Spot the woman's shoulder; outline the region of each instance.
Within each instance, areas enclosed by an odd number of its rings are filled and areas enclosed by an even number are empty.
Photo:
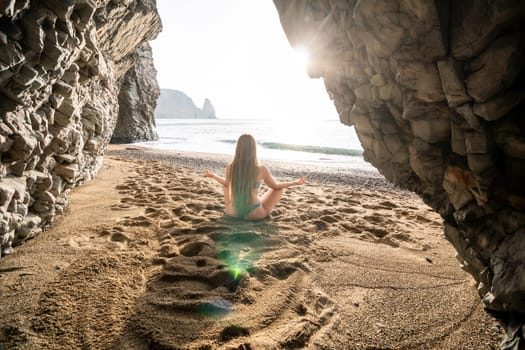
[[[259,164],[258,167],[259,174],[262,176],[266,173],[270,172],[269,171],[266,165],[262,164]]]

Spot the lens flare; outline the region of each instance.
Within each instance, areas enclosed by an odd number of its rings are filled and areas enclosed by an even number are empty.
[[[250,230],[245,231],[246,227],[242,225],[238,227],[234,227],[231,231],[216,233],[212,238],[216,242],[217,252],[217,260],[219,261],[221,270],[228,273],[224,276],[224,284],[230,291],[234,292],[241,283],[245,283],[247,277],[253,270],[262,253],[267,250],[267,244],[265,236],[268,234],[262,225],[263,233]],[[234,306],[231,301],[227,301],[228,296],[224,295],[213,300],[202,303],[197,306],[196,311],[199,315],[209,319],[216,320],[222,319],[234,311]]]
[[[232,303],[224,299],[217,299],[206,303],[203,303],[197,306],[197,313],[204,317],[214,319],[219,319],[231,313],[232,309]]]
[[[220,262],[224,264],[230,275],[233,280],[238,282],[253,267],[256,260],[258,260],[259,256],[258,254],[254,254],[253,250],[248,246],[240,246],[238,242],[232,241],[234,242],[229,242],[228,247],[224,250],[220,252],[218,257]]]

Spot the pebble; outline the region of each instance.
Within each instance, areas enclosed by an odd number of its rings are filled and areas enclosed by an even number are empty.
[[[501,328],[497,326],[493,326],[495,327],[491,327],[490,330],[495,333],[499,333],[497,334],[501,333]]]

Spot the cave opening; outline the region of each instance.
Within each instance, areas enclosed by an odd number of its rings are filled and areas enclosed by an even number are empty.
[[[162,30],[156,0],[4,1],[0,4],[0,281],[10,292],[0,312],[0,345],[54,344],[58,341],[82,347],[100,347],[100,338],[82,329],[111,330],[107,348],[127,348],[129,338],[147,347],[167,348],[182,344],[197,348],[230,347],[293,347],[362,344],[372,347],[447,348],[502,342],[503,349],[522,349],[525,331],[524,262],[525,189],[523,179],[525,153],[524,122],[524,5],[522,1],[340,1],[278,0],[254,5],[242,0],[223,7],[210,0],[206,11],[182,0],[183,11],[170,9],[174,2],[158,2],[161,13],[181,15],[164,23],[182,25],[176,31],[187,47],[172,39],[160,46],[170,49],[156,57],[148,43]],[[236,135],[259,127],[276,140],[257,135],[261,147],[290,160],[293,154],[314,155],[319,172],[308,162],[286,165],[275,173],[286,180],[306,171],[315,185],[292,189],[284,196],[271,222],[249,223],[233,233],[220,215],[220,190],[201,178],[204,165],[224,168],[228,160],[214,158],[206,164],[197,156],[148,152],[129,146],[107,150],[108,143],[155,140],[154,107],[158,94],[153,58],[159,63],[158,79],[162,84],[171,71],[181,70],[176,82],[196,83],[204,92],[188,89],[188,94],[203,103],[188,112],[194,120],[190,128],[201,132],[215,122],[205,135],[168,133],[168,147],[182,140],[194,151],[207,136],[218,142],[204,146],[231,155]],[[317,119],[327,111],[312,102],[322,94],[330,109],[332,124],[355,125],[365,157],[392,183],[417,192],[431,210],[411,193],[395,190],[378,173],[325,170],[338,159],[357,158],[352,145],[339,146],[336,133]],[[238,325],[218,329],[199,318],[181,331],[192,309]],[[291,76],[306,78],[303,53],[294,53],[289,44],[310,43],[310,74],[321,79],[290,82]],[[475,279],[465,278],[443,237],[443,229],[461,265]],[[270,27],[257,27],[268,11],[273,13]],[[268,40],[259,34],[278,30],[281,39]],[[483,312],[483,306],[502,322],[499,326]],[[280,47],[289,51],[287,58],[274,54]],[[65,212],[64,225],[50,225]],[[218,24],[227,24],[229,33],[221,33]],[[244,117],[271,118],[270,123]],[[185,132],[188,123],[173,126]],[[30,239],[46,231],[41,240]],[[85,183],[76,193],[70,190]]]
[[[309,79],[307,72],[309,53],[305,47],[291,47],[280,27],[277,11],[271,2],[256,4],[241,4],[231,1],[199,8],[193,4],[159,1],[158,6],[164,29],[150,45],[161,92],[155,112],[159,140],[148,144],[158,147],[233,155],[234,140],[243,133],[253,133],[259,144],[260,157],[328,163],[330,159],[338,160],[340,165],[353,163],[363,149],[352,127],[346,127],[337,122],[339,115],[324,86],[322,79]],[[124,105],[112,142],[128,142],[130,138],[119,134],[137,128],[121,127],[136,122],[127,107],[132,101]],[[172,123],[181,124],[180,118],[194,119],[200,131],[193,135],[186,121],[176,128]],[[149,139],[133,135],[134,140]],[[371,169],[367,163],[361,161],[362,166]],[[203,134],[208,137],[208,143],[204,142]]]

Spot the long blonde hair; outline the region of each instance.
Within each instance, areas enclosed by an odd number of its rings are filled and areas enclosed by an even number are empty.
[[[239,217],[245,217],[248,213],[248,209],[251,199],[251,195],[258,173],[258,167],[259,163],[257,158],[256,149],[256,142],[252,135],[247,134],[243,134],[238,139],[234,158],[230,166],[231,191],[234,209]]]

